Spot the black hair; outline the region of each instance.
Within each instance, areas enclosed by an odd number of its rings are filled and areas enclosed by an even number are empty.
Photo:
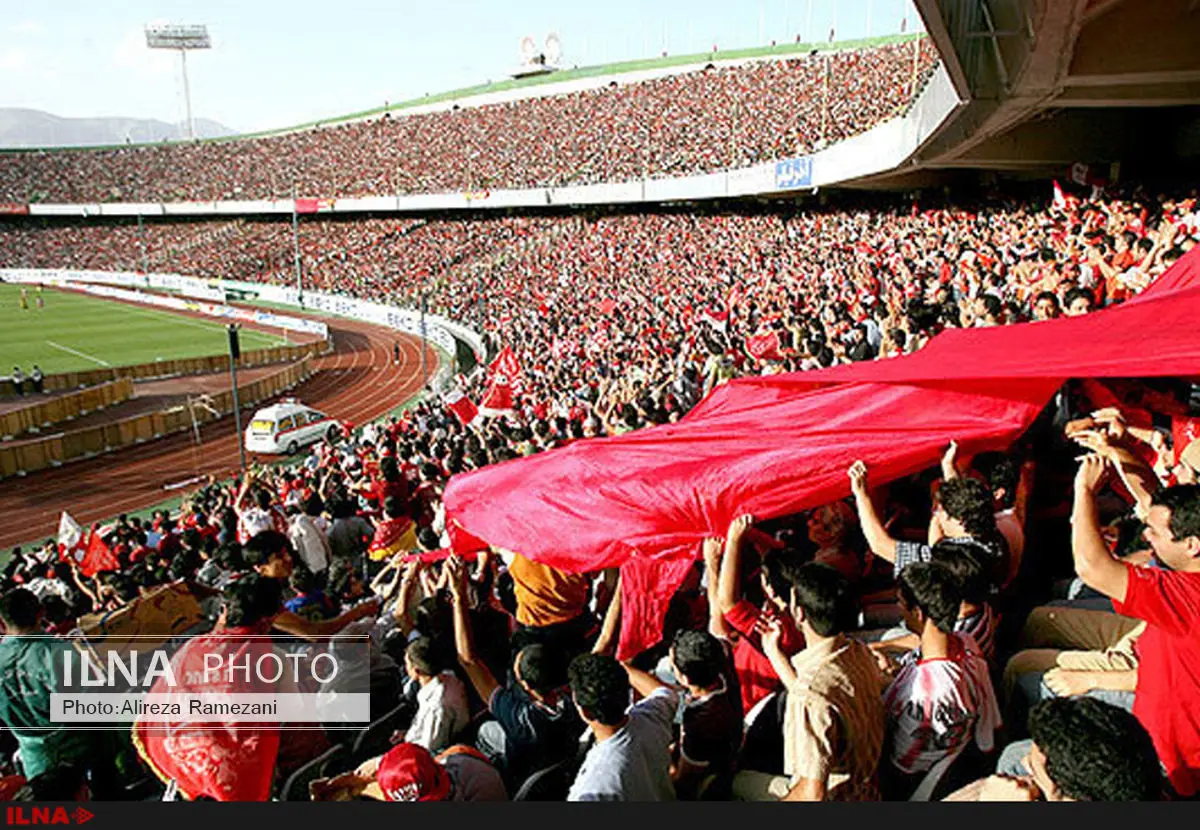
[[[443,655],[433,638],[426,636],[420,636],[409,643],[404,650],[405,655],[419,672],[428,676],[437,676],[444,667]]]
[[[45,621],[57,625],[71,620],[74,615],[70,606],[63,598],[56,594],[50,593],[41,600],[41,604]]]
[[[1161,768],[1152,739],[1136,717],[1123,709],[1088,697],[1056,698],[1040,701],[1030,711],[1028,722],[1030,736],[1046,758],[1046,772],[1061,793],[1073,799],[1083,801],[1155,801],[1161,799],[1163,791]]]
[[[172,559],[168,569],[168,576],[173,580],[192,578],[200,563],[198,554],[193,550],[183,550]]]
[[[401,500],[394,496],[386,496],[383,502],[383,510],[388,519],[395,519],[406,515],[406,504]]]
[[[354,504],[347,499],[339,497],[334,500],[331,510],[333,517],[337,519],[349,518],[355,514]]]
[[[1045,300],[1051,301],[1056,310],[1060,310],[1061,306],[1057,295],[1050,291],[1047,290],[1039,292],[1034,298],[1033,303],[1034,307],[1039,303]]]
[[[997,490],[1004,489],[1004,496],[1000,503],[1003,509],[1007,509],[1013,506],[1020,477],[1020,472],[1018,466],[1008,454],[1000,452],[985,452],[978,455],[972,460],[972,467],[984,476],[994,495]]]
[[[899,592],[906,606],[912,609],[918,609],[944,633],[953,633],[962,599],[961,592],[951,572],[943,563],[918,562],[909,565],[902,570],[897,579]]]
[[[329,591],[334,596],[340,599],[344,597],[349,593],[351,581],[356,575],[354,563],[347,559],[337,559],[329,565],[326,575],[326,579]]]
[[[515,581],[510,572],[505,570],[496,578],[496,595],[500,602],[502,608],[512,616],[516,617],[517,607],[515,588]]]
[[[999,317],[1003,311],[1003,305],[1001,300],[993,294],[986,293],[981,296],[982,305],[987,313],[994,317]]]
[[[627,672],[614,658],[604,655],[585,653],[574,658],[568,669],[569,683],[575,702],[589,720],[595,720],[607,726],[615,726],[621,723],[630,704],[631,688]]]
[[[538,693],[545,694],[561,687],[567,683],[567,668],[562,650],[542,644],[535,643],[522,648],[517,656],[517,667],[525,684]]]
[[[19,587],[8,591],[0,597],[0,619],[8,630],[15,628],[32,628],[37,625],[42,606],[35,594],[27,588]]]
[[[762,556],[762,570],[768,586],[782,601],[786,602],[792,584],[787,573],[788,567],[796,564],[800,561],[786,549],[770,549]]]
[[[299,594],[310,594],[320,589],[323,581],[321,576],[312,572],[308,567],[301,565],[294,569],[289,579],[289,584],[291,588]]]
[[[1091,307],[1095,307],[1095,300],[1093,294],[1088,290],[1077,286],[1067,291],[1064,296],[1063,301],[1063,305],[1068,308],[1078,299],[1086,299]]]
[[[801,565],[791,564],[786,570],[790,583],[792,600],[804,613],[807,623],[817,634],[827,637],[837,635],[853,628],[857,620],[857,601],[849,581],[835,569],[824,564],[811,562]]]
[[[260,532],[247,541],[242,548],[242,554],[245,564],[251,568],[266,564],[274,554],[282,552],[289,556],[293,556],[293,550],[290,540],[280,532],[273,530],[266,530]]]
[[[931,561],[943,565],[951,575],[959,589],[962,601],[974,604],[982,604],[988,601],[993,587],[991,576],[991,556],[976,543],[972,541],[959,541],[943,539],[934,545],[931,552]]]
[[[1191,484],[1189,485],[1177,485],[1157,491],[1152,499],[1152,505],[1167,507],[1171,512],[1169,527],[1175,540],[1183,540],[1193,536],[1200,537],[1200,485]]]
[[[938,499],[948,516],[962,523],[967,533],[981,540],[992,541],[998,534],[995,519],[993,494],[983,482],[969,478],[959,478],[944,482],[938,493]]]
[[[280,581],[254,573],[250,573],[230,583],[224,590],[226,613],[226,624],[232,626],[248,626],[275,615],[279,612],[282,606],[282,588]]]
[[[304,513],[309,516],[319,516],[325,507],[324,502],[319,494],[313,492],[306,500],[304,506]]]
[[[245,569],[246,565],[243,558],[241,545],[235,542],[231,542],[218,548],[214,556],[214,560],[223,570],[230,571],[240,571]]]
[[[426,526],[420,528],[417,532],[417,540],[421,547],[430,552],[436,550],[440,547],[440,539],[437,533],[430,527]]]
[[[451,608],[444,598],[444,592],[438,595],[427,597],[418,604],[414,614],[414,628],[422,634],[436,638],[448,634],[453,631],[453,613]]]
[[[721,679],[727,660],[725,651],[719,640],[707,631],[681,630],[676,635],[672,646],[674,665],[690,684],[706,689],[712,687]]]

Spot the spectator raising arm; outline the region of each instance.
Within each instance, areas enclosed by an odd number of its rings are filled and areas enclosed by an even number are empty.
[[[608,654],[614,647],[619,636],[619,629],[621,609],[621,581],[619,576],[613,591],[613,595],[609,602],[596,643],[593,647],[592,652],[598,654]]]
[[[372,598],[350,609],[333,619],[318,621],[309,620],[290,611],[284,611],[274,618],[273,628],[310,641],[330,636],[356,620],[375,614],[379,608],[379,599]]]
[[[722,556],[723,540],[716,538],[707,538],[703,543],[703,550],[709,617],[709,630],[712,635],[723,640],[729,640],[731,634],[729,626],[724,617],[720,603],[720,573],[722,565]]]
[[[1101,534],[1096,498],[1097,493],[1110,476],[1111,466],[1107,460],[1097,455],[1089,455],[1083,459],[1075,480],[1074,506],[1071,520],[1072,532],[1072,551],[1076,573],[1086,585],[1118,602],[1124,602],[1128,585],[1128,567],[1114,559],[1110,554]]]
[[[894,563],[896,558],[896,540],[890,536],[879,517],[871,498],[868,488],[867,469],[865,463],[860,460],[851,465],[848,473],[862,531],[873,554]]]
[[[467,608],[467,574],[466,567],[462,559],[452,555],[445,563],[445,568],[448,572],[448,582],[452,598],[455,645],[458,659],[480,698],[486,702],[491,700],[493,693],[502,686],[474,652],[472,631]]]
[[[732,522],[726,536],[724,554],[720,566],[719,586],[717,594],[719,610],[722,615],[729,613],[741,599],[740,588],[742,539],[755,520],[749,515],[740,515]]]

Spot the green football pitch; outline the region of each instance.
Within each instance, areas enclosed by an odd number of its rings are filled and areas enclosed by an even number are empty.
[[[216,320],[210,321],[75,293],[48,289],[43,292],[45,308],[37,309],[35,287],[29,286],[29,310],[20,309],[20,285],[0,284],[0,376],[8,376],[16,365],[28,374],[36,362],[45,374],[49,374],[227,353],[228,346],[224,324]],[[243,328],[240,341],[244,351],[284,344],[284,339]]]

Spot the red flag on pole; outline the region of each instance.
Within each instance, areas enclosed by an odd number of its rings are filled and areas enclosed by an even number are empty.
[[[318,212],[320,207],[320,200],[315,198],[296,198],[294,202],[294,209],[297,214],[314,214]]]
[[[445,396],[444,402],[447,407],[460,421],[465,426],[469,426],[477,417],[479,413],[478,407],[460,390],[453,390]]]

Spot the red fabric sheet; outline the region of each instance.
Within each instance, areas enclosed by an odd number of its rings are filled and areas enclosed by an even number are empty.
[[[739,379],[720,387],[679,423],[607,438],[576,442],[559,450],[515,460],[452,478],[445,493],[447,517],[478,538],[566,571],[577,572],[624,565],[623,574],[642,567],[641,560],[694,558],[705,535],[723,535],[732,519],[744,512],[771,519],[849,495],[847,468],[859,457],[870,465],[873,483],[885,483],[934,465],[952,437],[966,455],[1006,447],[1028,427],[1059,386],[1069,377],[1132,377],[1200,374],[1200,288],[1185,287],[1078,318],[1014,326],[945,332],[916,355],[810,372]],[[642,578],[654,573],[644,570],[636,579],[648,595],[632,610],[639,618],[622,625],[622,651],[653,644],[654,621],[639,617],[661,612],[679,580]],[[1200,249],[1188,254],[1162,279],[1187,286],[1200,265]]]

